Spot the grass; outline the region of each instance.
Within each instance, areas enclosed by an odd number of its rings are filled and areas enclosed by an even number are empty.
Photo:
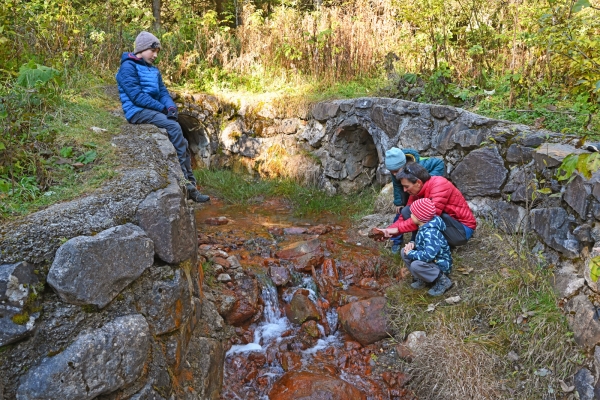
[[[49,179],[41,187],[34,177],[24,178],[15,183],[13,194],[0,193],[0,220],[6,220],[32,212],[49,205],[75,198],[98,187],[104,182],[116,175],[115,168],[118,164],[114,150],[110,143],[111,138],[119,133],[123,120],[110,112],[119,106],[119,102],[105,93],[103,85],[78,91],[64,93],[58,106],[44,118],[44,129],[50,132],[49,140],[42,142],[41,161]],[[92,126],[107,130],[95,132],[91,130]]]
[[[200,185],[232,204],[244,204],[260,202],[267,198],[284,198],[292,204],[296,215],[303,216],[315,215],[326,212],[337,215],[346,215],[357,219],[371,212],[373,203],[376,196],[376,191],[370,188],[365,189],[362,193],[351,196],[344,196],[340,195],[330,196],[313,186],[304,186],[290,179],[263,179],[226,169],[204,169],[195,171],[195,175]]]
[[[462,301],[455,305],[448,305],[441,299],[430,298],[424,290],[414,292],[406,281],[390,289],[387,294],[393,310],[393,324],[402,340],[409,332],[420,330],[427,332],[428,338],[416,352],[415,361],[406,367],[412,369],[416,378],[412,384],[419,397],[425,399],[440,398],[438,393],[445,393],[444,398],[451,399],[478,398],[508,398],[523,399],[540,398],[560,392],[560,380],[568,380],[582,360],[552,286],[552,269],[540,266],[537,256],[528,251],[521,238],[498,234],[491,226],[479,226],[476,237],[453,253],[455,263],[451,277],[456,286],[446,297],[460,295]],[[507,354],[512,351],[520,357],[515,363],[507,359]],[[426,311],[430,304],[437,305],[433,312]]]

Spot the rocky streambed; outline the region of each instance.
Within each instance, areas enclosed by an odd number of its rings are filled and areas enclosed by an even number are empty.
[[[307,219],[294,217],[291,209],[283,201],[273,200],[249,208],[223,205],[217,200],[211,206],[196,211],[196,222],[199,232],[199,251],[204,260],[204,294],[214,301],[220,314],[235,332],[230,339],[225,360],[222,399],[410,399],[416,397],[405,387],[409,379],[398,362],[401,357],[408,358],[406,351],[389,339],[384,289],[392,283],[387,273],[388,267],[374,243],[350,230],[349,221],[329,216]]]

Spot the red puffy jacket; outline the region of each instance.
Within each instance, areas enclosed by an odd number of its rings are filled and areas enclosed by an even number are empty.
[[[461,193],[452,183],[442,176],[432,176],[423,186],[416,196],[411,195],[406,203],[409,207],[416,199],[424,198],[428,198],[432,200],[436,207],[436,214],[439,216],[444,212],[454,219],[466,226],[474,230],[476,229],[476,220],[466,201]],[[400,234],[415,231],[419,227],[413,223],[411,219],[405,220],[401,217],[387,228],[398,228]]]

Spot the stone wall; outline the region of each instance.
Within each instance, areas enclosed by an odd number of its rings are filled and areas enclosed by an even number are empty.
[[[178,183],[181,173],[175,152],[165,133],[150,125],[126,125],[122,136],[114,138],[122,164],[115,179],[87,196],[70,202],[58,204],[3,226],[0,235],[0,398],[35,399],[83,398],[122,399],[217,399],[221,390],[224,344],[230,333],[212,302],[203,297],[195,220]]]
[[[600,342],[600,327],[595,309],[599,304],[592,304],[587,295],[593,292],[600,293],[600,288],[590,272],[590,261],[600,263],[600,243],[600,172],[596,171],[590,178],[576,172],[572,179],[557,181],[556,171],[567,155],[587,153],[580,137],[556,133],[506,121],[491,119],[458,108],[382,98],[365,98],[318,103],[308,114],[292,116],[280,115],[268,103],[258,102],[220,102],[212,97],[200,95],[180,95],[177,100],[182,104],[182,113],[189,115],[188,125],[201,135],[208,144],[201,155],[204,164],[223,164],[222,158],[243,158],[247,160],[263,160],[274,143],[284,144],[290,153],[305,152],[318,161],[318,182],[321,188],[331,193],[351,193],[374,183],[385,184],[391,180],[384,166],[384,151],[394,146],[417,149],[422,156],[442,158],[447,165],[447,176],[463,193],[477,216],[489,218],[507,232],[518,232],[527,227],[537,234],[539,242],[534,250],[543,254],[548,264],[555,267],[557,291],[565,298],[576,339],[581,346],[592,347]]]

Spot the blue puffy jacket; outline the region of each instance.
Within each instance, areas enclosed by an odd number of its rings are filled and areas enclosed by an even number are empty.
[[[442,233],[446,228],[445,224],[439,216],[435,216],[431,221],[419,227],[415,240],[415,249],[408,252],[406,256],[411,260],[418,260],[426,262],[434,262],[440,269],[443,273],[449,273],[452,268],[452,258],[450,248],[446,239]]]
[[[428,171],[431,176],[445,176],[445,165],[443,159],[433,158],[421,158],[418,152],[413,149],[402,149],[403,153],[406,155],[407,161],[413,161],[418,163],[424,167]],[[394,206],[404,206],[403,195],[403,188],[400,182],[392,175],[392,179],[394,195]]]
[[[126,119],[129,121],[135,114],[143,109],[149,109],[165,113],[168,108],[176,106],[169,94],[163,82],[162,77],[158,68],[145,62],[142,58],[135,57],[135,54],[125,52],[121,58],[121,66],[116,75],[122,106]]]

